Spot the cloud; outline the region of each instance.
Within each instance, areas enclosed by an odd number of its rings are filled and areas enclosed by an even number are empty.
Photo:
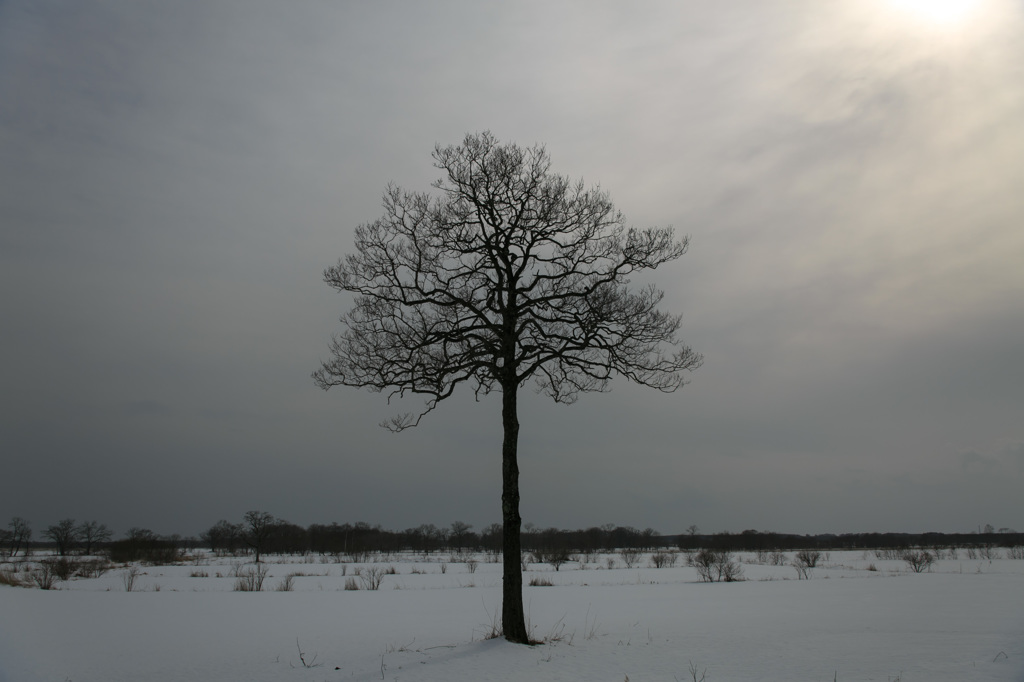
[[[1020,477],[1024,470],[1024,442],[1000,444],[991,451],[984,453],[972,450],[961,453],[962,467],[964,472],[990,475]]]
[[[352,229],[380,214],[380,193],[389,181],[421,191],[434,179],[430,150],[484,128],[519,144],[546,143],[556,171],[603,185],[632,223],[673,226],[693,238],[689,255],[655,274],[669,308],[684,312],[683,335],[707,360],[682,392],[667,397],[623,384],[567,408],[523,397],[523,516],[541,526],[625,523],[673,533],[687,526],[803,532],[1014,525],[1022,504],[1009,488],[1020,476],[1023,269],[1024,82],[1020,7],[990,0],[984,17],[952,34],[923,33],[877,3],[650,3],[640,12],[611,3],[430,4],[120,3],[96,2],[10,2],[0,5],[0,239],[0,353],[18,360],[0,367],[0,436],[17,489],[0,498],[0,514],[28,516],[39,526],[69,515],[186,534],[258,507],[299,523],[362,520],[398,527],[463,519],[480,527],[497,519],[498,410],[493,396],[479,404],[462,395],[409,435],[389,436],[374,426],[392,413],[381,397],[356,391],[319,392],[308,379],[349,301],[320,284],[320,271],[350,249]]]

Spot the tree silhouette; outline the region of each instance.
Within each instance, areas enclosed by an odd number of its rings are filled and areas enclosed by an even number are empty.
[[[438,194],[408,192],[389,185],[383,197],[384,217],[355,229],[356,250],[325,271],[324,280],[335,289],[356,294],[354,308],[340,318],[345,330],[330,343],[331,356],[312,376],[322,389],[340,385],[388,392],[389,398],[422,395],[426,402],[420,413],[399,415],[381,425],[397,432],[414,425],[464,383],[479,396],[499,388],[502,394],[503,635],[510,641],[528,643],[523,611],[517,450],[519,429],[517,398],[519,388],[531,379],[556,402],[571,403],[583,392],[604,391],[615,374],[668,393],[679,388],[703,358],[676,338],[681,317],[657,310],[664,293],[653,286],[630,289],[629,275],[676,260],[687,251],[688,239],[676,241],[671,228],[630,229],[605,192],[552,173],[546,149],[499,143],[489,132],[467,135],[462,145],[434,148],[434,163],[445,175],[433,185]]]
[[[78,539],[78,528],[73,518],[69,518],[59,521],[57,524],[49,526],[42,534],[55,543],[59,556],[65,556]]]
[[[21,517],[13,517],[8,525],[11,529],[6,536],[9,542],[10,556],[15,557],[20,549],[27,553],[27,549],[32,537],[32,530],[28,521]]]
[[[107,526],[96,521],[92,520],[83,522],[77,527],[76,531],[84,546],[84,554],[91,555],[96,545],[109,541],[112,536],[112,532]]]
[[[276,520],[270,513],[264,511],[252,510],[245,513],[242,525],[242,539],[255,553],[255,563],[260,563],[261,555],[265,549]]]

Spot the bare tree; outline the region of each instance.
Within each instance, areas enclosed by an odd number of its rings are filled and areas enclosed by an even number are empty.
[[[676,240],[671,228],[630,229],[605,192],[552,173],[545,148],[500,144],[490,132],[466,136],[462,145],[434,148],[433,160],[444,176],[433,185],[439,194],[408,192],[391,185],[383,195],[384,217],[356,228],[356,251],[325,270],[324,280],[336,290],[356,294],[354,309],[340,317],[345,330],[331,340],[331,356],[312,376],[321,389],[340,385],[388,392],[389,397],[424,396],[423,411],[399,415],[382,425],[396,432],[414,425],[464,383],[479,396],[498,389],[502,395],[503,634],[509,641],[528,643],[523,610],[517,446],[520,426],[517,410],[519,389],[531,379],[556,402],[572,403],[581,392],[607,390],[614,375],[669,393],[681,387],[703,358],[676,338],[681,317],[658,310],[664,293],[653,286],[630,289],[629,276],[678,259],[687,251],[688,239]]]
[[[42,534],[55,543],[59,555],[64,557],[78,538],[78,528],[73,518],[60,520],[57,524],[48,527]]]
[[[464,548],[464,543],[471,531],[472,525],[460,521],[456,521],[450,524],[449,540],[451,545],[459,552]]]
[[[10,550],[10,555],[13,557],[17,555],[20,550],[27,553],[28,549],[28,545],[31,540],[32,534],[32,530],[28,521],[21,517],[13,517],[9,523],[10,532],[7,536]]]
[[[231,523],[226,520],[220,520],[209,529],[200,535],[200,539],[207,544],[210,550],[215,552],[224,551],[234,551],[238,546],[242,532],[241,525]]]
[[[650,550],[654,548],[656,543],[659,542],[655,539],[657,536],[657,532],[652,528],[648,527],[641,532],[641,539],[644,549]]]
[[[93,520],[84,522],[79,525],[76,530],[78,537],[83,544],[84,553],[91,556],[93,548],[98,544],[109,541],[112,537],[112,533],[106,525]]]
[[[275,523],[274,517],[266,511],[249,511],[243,516],[242,533],[243,541],[255,552],[255,563],[260,563],[261,554],[272,531]]]

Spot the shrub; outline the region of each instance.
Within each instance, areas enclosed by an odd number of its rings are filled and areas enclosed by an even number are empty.
[[[906,550],[902,558],[915,573],[919,573],[930,568],[935,561],[935,557],[931,553],[926,550]]]
[[[731,582],[743,580],[742,569],[740,565],[733,557],[731,552],[723,551],[717,552],[717,558],[714,565],[718,580],[722,582]]]
[[[549,563],[557,572],[561,566],[570,560],[570,553],[564,548],[560,548],[553,550],[538,550],[533,553],[532,560],[535,563]]]
[[[140,575],[140,571],[137,566],[132,566],[122,571],[122,581],[126,592],[133,592],[137,577]]]
[[[363,585],[363,589],[377,591],[386,573],[385,569],[377,566],[361,567],[357,572],[357,574]]]
[[[821,556],[821,552],[810,550],[801,550],[796,553],[792,565],[797,570],[798,579],[809,579]]]
[[[358,591],[360,588],[356,578],[352,577],[347,577],[344,586],[345,591]]]
[[[1006,555],[1007,559],[1024,560],[1024,546],[1021,545],[1009,546],[1006,551]]]
[[[553,582],[545,578],[537,577],[532,577],[529,583],[530,586],[553,586]]]
[[[687,564],[697,570],[699,577],[702,582],[713,582],[713,571],[712,567],[715,559],[715,551],[708,549],[702,549],[695,553],[692,553],[687,556]]]
[[[76,564],[72,561],[62,555],[59,559],[45,560],[41,563],[48,566],[55,577],[60,580],[65,581],[69,580],[74,574],[76,569]]]
[[[742,580],[742,569],[733,557],[732,553],[726,550],[714,550],[705,548],[688,556],[687,563],[696,569],[702,582],[732,582]]]
[[[640,559],[642,553],[641,550],[634,548],[625,548],[620,551],[619,554],[627,568],[632,568],[635,563]]]
[[[677,560],[678,556],[675,552],[665,551],[659,551],[661,552],[656,552],[651,555],[651,561],[654,567],[659,569],[668,566],[674,566]]]
[[[795,556],[796,560],[810,568],[815,568],[818,562],[821,558],[821,552],[814,550],[808,550],[804,549],[797,552]]]
[[[759,549],[755,551],[756,563],[767,565],[780,566],[786,564],[786,554],[777,549],[772,550],[766,549]]]
[[[266,577],[267,577],[268,570],[264,564],[260,563],[242,570],[237,571],[237,575],[234,587],[234,591],[248,592],[255,591],[261,591]]]
[[[104,559],[86,559],[78,562],[76,566],[75,575],[88,579],[100,577],[109,570],[111,566],[110,562]]]
[[[33,581],[40,589],[47,590],[53,589],[56,583],[57,578],[53,571],[52,562],[42,562],[39,566],[31,575]]]

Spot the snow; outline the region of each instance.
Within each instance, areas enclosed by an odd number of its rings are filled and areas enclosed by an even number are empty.
[[[745,582],[700,584],[692,567],[608,569],[602,556],[586,564],[565,564],[558,573],[545,564],[530,565],[524,581],[540,576],[555,585],[524,588],[532,636],[546,642],[532,648],[486,638],[500,612],[500,564],[481,562],[475,572],[441,557],[391,556],[375,564],[395,568],[377,591],[343,589],[358,565],[320,562],[318,557],[270,557],[264,592],[234,592],[233,558],[205,557],[192,564],[142,567],[133,592],[125,592],[120,566],[97,578],[62,582],[57,590],[0,586],[0,682],[238,681],[313,682],[352,680],[494,681],[501,680],[692,680],[691,663],[707,682],[745,680],[1024,681],[1024,560],[939,560],[928,573],[911,573],[902,561],[883,561],[862,552],[832,552],[809,580],[798,580],[793,567],[743,564]],[[287,574],[298,572],[293,591],[274,591]]]

